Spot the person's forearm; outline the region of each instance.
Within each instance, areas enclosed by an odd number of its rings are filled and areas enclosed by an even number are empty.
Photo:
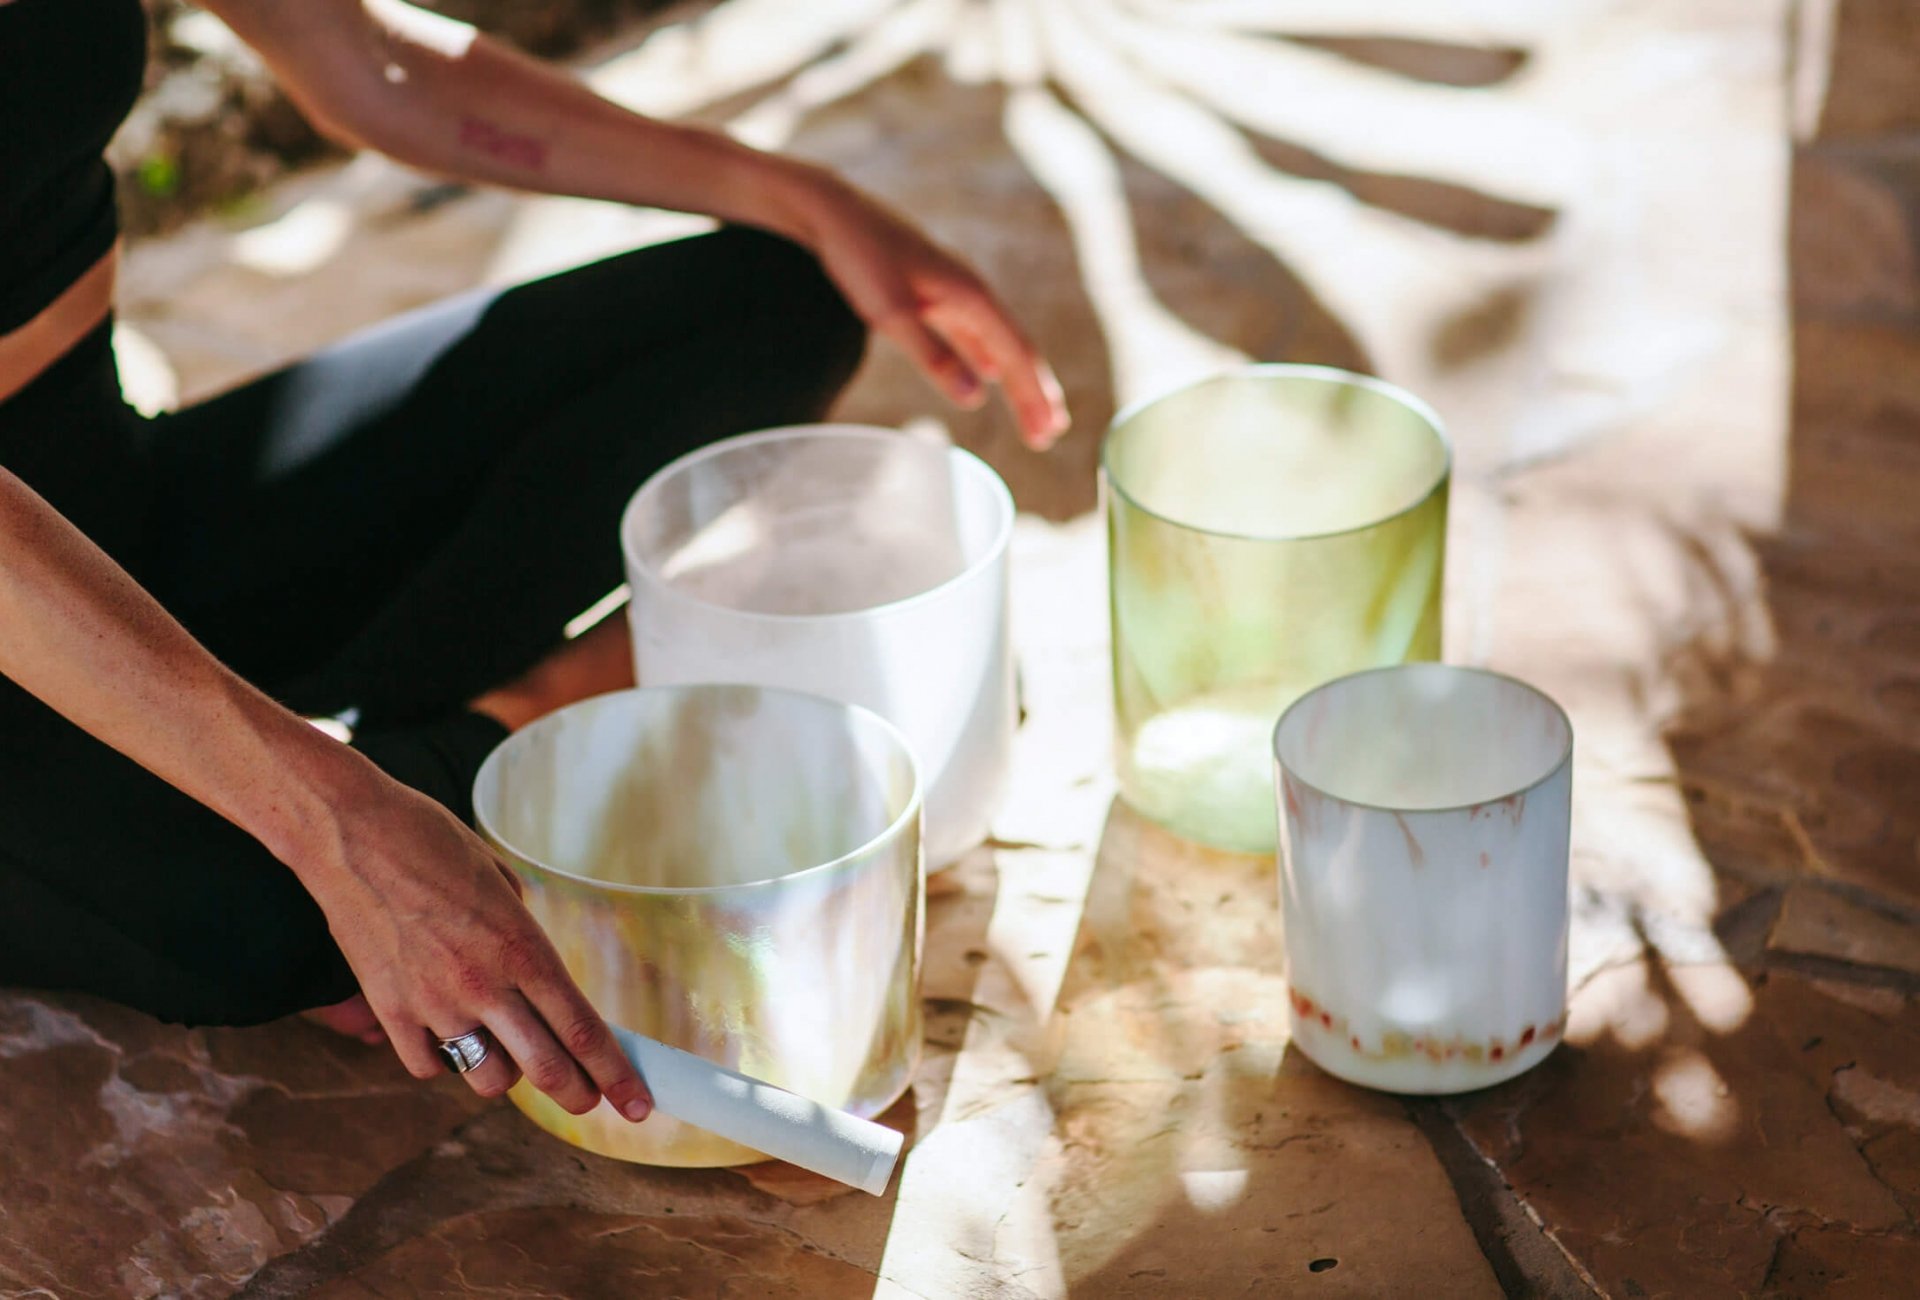
[[[978,405],[988,381],[1001,386],[1030,446],[1044,450],[1066,429],[1067,414],[1057,381],[1025,333],[977,273],[878,201],[820,168],[756,151],[715,131],[647,119],[608,102],[565,73],[512,53],[465,26],[393,0],[202,0],[264,56],[301,107],[330,134],[453,176],[551,192],[701,213],[780,234],[809,249],[850,307],[869,328],[898,344],[957,404]]]
[[[0,672],[71,721],[250,833],[312,886],[331,865],[330,847],[338,839],[336,812],[354,791],[385,779],[363,757],[327,737],[244,682],[207,652],[119,566],[17,477],[0,468]]]
[[[280,69],[301,104],[337,134],[420,168],[463,179],[533,190],[699,213],[767,229],[806,242],[811,208],[837,182],[811,166],[752,149],[717,131],[646,118],[613,104],[561,69],[527,57],[465,26],[392,0],[369,0],[359,21],[370,76],[312,76],[310,64],[298,60]]]

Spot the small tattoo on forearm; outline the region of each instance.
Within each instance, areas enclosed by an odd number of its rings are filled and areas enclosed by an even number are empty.
[[[459,120],[459,141],[464,146],[489,155],[501,161],[533,171],[543,170],[547,160],[548,149],[545,143],[535,138],[510,132],[494,123],[478,117],[466,116]]]

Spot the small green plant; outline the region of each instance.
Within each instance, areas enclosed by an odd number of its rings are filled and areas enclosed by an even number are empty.
[[[177,159],[170,154],[159,153],[143,158],[136,170],[136,176],[140,185],[147,193],[161,197],[171,196],[178,190],[181,180],[180,168]]]

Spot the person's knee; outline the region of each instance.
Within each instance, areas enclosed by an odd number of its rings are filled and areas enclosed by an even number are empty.
[[[289,962],[283,956],[263,960],[244,970],[226,970],[203,976],[198,985],[179,997],[173,1005],[155,1009],[158,1019],[190,1026],[216,1025],[238,1027],[258,1025],[344,1001],[360,990],[337,951],[325,954],[309,953],[305,959]]]
[[[750,226],[725,226],[714,232],[617,256],[580,272],[591,276],[596,292],[610,302],[646,301],[664,284],[683,294],[701,294],[705,301],[690,305],[689,331],[716,331],[710,342],[739,362],[778,371],[796,391],[809,393],[808,405],[818,405],[819,396],[837,394],[858,368],[868,344],[867,327],[811,251],[788,239]],[[601,313],[617,323],[620,313]]]
[[[356,992],[357,984],[333,940],[320,908],[286,869],[269,860],[245,883],[229,880],[209,906],[225,913],[224,939],[180,960],[191,976],[181,981],[172,1005],[153,1008],[160,1019],[189,1024],[255,1025],[342,1000]]]
[[[243,1027],[257,1025],[342,1001],[358,992],[358,985],[336,949],[323,953],[287,954],[232,953],[215,960],[166,964],[134,991],[118,997],[165,1022],[190,1027],[213,1026]]]
[[[844,383],[859,365],[868,343],[868,328],[811,251],[782,237],[752,228],[730,226],[710,237],[724,246],[727,258],[737,260],[768,309],[763,318],[779,330],[781,346],[801,352],[812,366]]]

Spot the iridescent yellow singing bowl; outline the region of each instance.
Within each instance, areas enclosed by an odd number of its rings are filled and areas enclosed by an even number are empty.
[[[1103,489],[1109,533],[1118,769],[1122,794],[1138,811],[1191,839],[1240,852],[1272,852],[1276,845],[1269,739],[1279,716],[1296,697],[1327,680],[1357,670],[1439,657],[1450,448],[1436,415],[1420,401],[1381,381],[1320,367],[1265,364],[1210,378],[1130,409],[1117,417],[1103,447]]]
[[[864,709],[794,692],[743,686],[692,685],[614,692],[573,705],[512,735],[487,760],[476,778],[475,805],[480,831],[526,884],[526,900],[590,1000],[611,1021],[834,1107],[871,1118],[905,1092],[918,1061],[922,1038],[919,983],[924,903],[920,786],[911,753],[895,728]],[[569,1143],[612,1157],[653,1165],[716,1166],[762,1160],[761,1154],[657,1114],[636,1127],[605,1104],[575,1118],[522,1082],[510,1097],[538,1125]]]

